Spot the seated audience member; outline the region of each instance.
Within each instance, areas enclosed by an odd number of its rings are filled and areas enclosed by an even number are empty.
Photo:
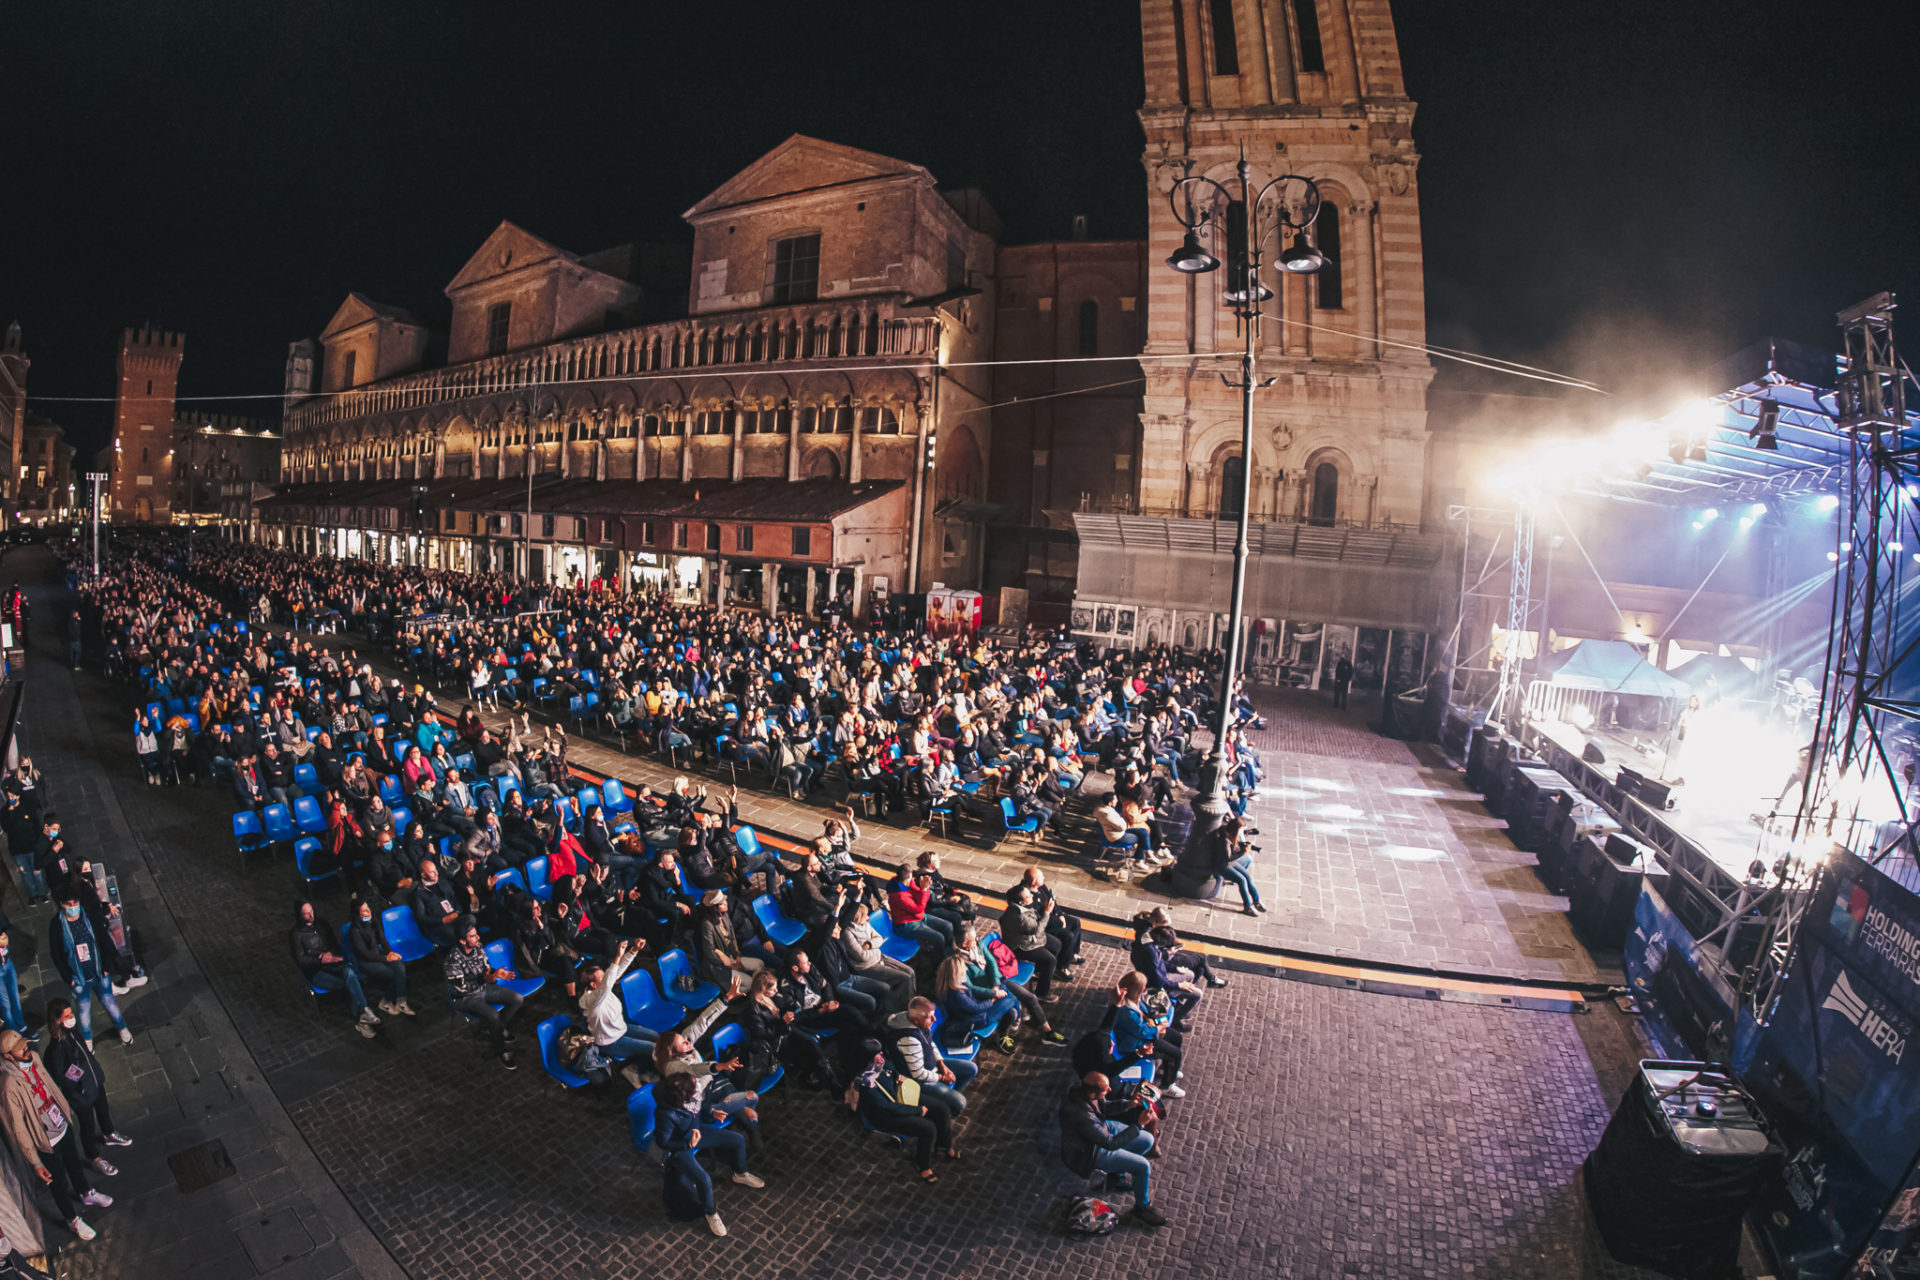
[[[869,1128],[913,1141],[915,1165],[921,1182],[937,1183],[932,1160],[936,1148],[952,1161],[960,1158],[950,1135],[954,1112],[945,1099],[913,1087],[914,1102],[903,1100],[905,1078],[889,1064],[879,1042],[866,1038],[858,1048],[864,1063],[847,1090],[846,1102]]]
[[[1151,1206],[1151,1166],[1146,1154],[1154,1149],[1154,1137],[1140,1128],[1107,1117],[1107,1101],[1112,1089],[1107,1076],[1094,1072],[1069,1087],[1059,1109],[1062,1162],[1082,1178],[1090,1178],[1096,1170],[1130,1177],[1135,1201],[1129,1216],[1149,1227],[1165,1226],[1166,1218]]]

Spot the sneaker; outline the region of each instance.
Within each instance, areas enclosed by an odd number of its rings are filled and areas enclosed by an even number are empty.
[[[115,995],[125,995],[130,992],[131,986],[116,979],[111,982],[112,989]]]
[[[750,1172],[739,1172],[731,1175],[731,1179],[734,1183],[756,1189],[762,1188],[766,1185],[761,1178]]]
[[[117,1176],[119,1169],[101,1157],[95,1157],[91,1163],[93,1168],[103,1175],[108,1177]]]
[[[1041,997],[1041,1003],[1049,1005],[1059,1004],[1060,996],[1050,993],[1048,995]]]
[[[128,985],[135,988],[143,986],[147,984],[150,976],[143,972],[136,972],[133,976],[128,979]]]
[[[125,1027],[118,1028],[118,1034],[120,1041],[124,1044],[132,1044],[133,1036],[129,1029]]]
[[[365,1039],[374,1039],[377,1033],[373,1025],[364,1021],[357,1021],[353,1024],[353,1029]]]
[[[358,1020],[363,1023],[376,1026],[380,1024],[380,1019],[371,1007],[363,1008]]]
[[[1177,1099],[1187,1097],[1187,1091],[1177,1083],[1171,1083],[1162,1090],[1163,1095],[1172,1099]]]
[[[1229,985],[1228,981],[1225,977],[1213,976],[1208,979],[1206,985],[1211,988],[1223,988]]]
[[[1003,1035],[988,1041],[990,1047],[1003,1054],[1013,1054],[1016,1050],[1016,1043],[1011,1035]]]
[[[517,1069],[517,1062],[511,1052],[503,1052],[500,1056],[500,1060],[503,1066],[510,1071]]]
[[[1269,911],[1264,902],[1255,902],[1255,909],[1258,913],[1265,914]]]
[[[83,1198],[82,1203],[89,1206],[98,1207],[110,1207],[113,1202],[113,1198],[97,1190],[89,1190]]]
[[[711,1234],[717,1237],[723,1237],[727,1235],[727,1229],[724,1223],[717,1213],[706,1215],[705,1220]]]
[[[68,1221],[69,1230],[82,1242],[95,1240],[97,1233],[81,1217],[76,1217]]]
[[[1156,1228],[1166,1225],[1167,1219],[1149,1204],[1141,1203],[1134,1206],[1129,1215],[1142,1225],[1151,1228]]]
[[[1075,974],[1071,968],[1062,967],[1057,970],[1054,976],[1056,981],[1073,981]]]
[[[1058,1045],[1063,1045],[1067,1043],[1067,1037],[1057,1029],[1050,1029],[1042,1034],[1041,1038],[1048,1043]]]
[[[119,1133],[115,1132],[105,1135],[105,1141],[108,1145],[123,1147],[132,1145],[133,1140]]]

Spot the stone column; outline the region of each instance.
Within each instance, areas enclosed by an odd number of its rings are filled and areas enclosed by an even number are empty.
[[[683,483],[690,481],[692,468],[691,451],[693,420],[683,418],[677,425],[680,429],[676,437],[679,441],[680,457],[680,478]]]
[[[859,484],[862,479],[862,410],[849,407],[845,411],[852,414],[849,456],[848,476],[850,483]]]
[[[809,618],[818,616],[817,598],[818,570],[809,565],[805,571],[807,575],[806,580],[805,609],[806,614]]]
[[[800,469],[799,430],[802,411],[797,405],[789,409],[787,476],[789,483],[797,481],[800,477]]]
[[[745,410],[737,406],[732,413],[732,430],[730,480],[737,482],[742,478],[744,463],[744,426]]]
[[[779,565],[763,561],[762,598],[762,605],[765,612],[771,617],[777,617],[779,604],[778,581]]]

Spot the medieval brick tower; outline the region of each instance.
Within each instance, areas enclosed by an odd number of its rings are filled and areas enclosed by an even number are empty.
[[[118,375],[114,424],[110,510],[113,520],[125,522],[170,522],[173,487],[172,452],[178,374],[184,351],[184,335],[144,328],[124,330],[117,359]]]
[[[1240,353],[1236,317],[1220,299],[1224,272],[1185,277],[1162,265],[1184,236],[1167,199],[1174,181],[1191,171],[1230,186],[1243,147],[1256,185],[1287,171],[1313,177],[1326,197],[1314,238],[1331,265],[1317,277],[1268,275],[1257,372],[1275,385],[1256,393],[1251,512],[1260,519],[1331,525],[1421,522],[1425,484],[1425,390],[1432,371],[1422,352],[1388,344],[1424,341],[1424,300],[1411,103],[1405,95],[1388,0],[1142,0],[1146,90],[1142,111],[1150,198],[1148,311],[1140,507],[1152,513],[1206,516],[1221,510],[1223,485],[1239,465],[1240,392],[1221,383],[1227,360],[1163,358]],[[1280,246],[1269,238],[1264,256],[1271,264]]]

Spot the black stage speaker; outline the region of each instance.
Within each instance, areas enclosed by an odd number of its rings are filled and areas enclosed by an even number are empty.
[[[1618,771],[1614,784],[1624,793],[1630,796],[1636,796],[1640,794],[1640,788],[1645,781],[1643,775],[1633,769],[1623,766]]]
[[[1751,1101],[1730,1074],[1699,1062],[1644,1061],[1583,1168],[1585,1191],[1601,1236],[1614,1259],[1686,1280],[1718,1280],[1737,1275],[1742,1218],[1757,1192],[1777,1175],[1784,1153]]]
[[[1672,808],[1671,787],[1663,782],[1643,777],[1639,782],[1637,793],[1643,803],[1655,810],[1664,810]]]
[[[1575,857],[1567,875],[1570,922],[1577,933],[1592,946],[1610,952],[1621,951],[1632,927],[1634,910],[1642,883],[1651,876],[1655,890],[1663,889],[1668,873],[1656,867],[1643,871],[1633,865],[1642,847],[1615,834],[1609,836],[1604,847],[1592,839],[1579,842],[1575,848]]]

